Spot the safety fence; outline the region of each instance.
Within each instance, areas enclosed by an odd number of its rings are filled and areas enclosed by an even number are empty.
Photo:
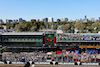
[[[22,55],[20,54],[12,56],[13,55],[6,56],[6,55],[2,57],[2,59],[0,63],[1,64],[27,64],[28,61],[30,64],[52,64],[56,65],[54,64],[67,65],[100,65],[100,57],[99,59],[100,56],[97,54],[72,54],[74,53],[65,55],[63,53],[61,54],[48,54],[50,55],[45,54],[41,53],[43,54],[39,54],[35,53],[37,54],[33,53],[35,54],[24,54]]]
[[[48,62],[35,62],[31,61],[27,62],[16,62],[6,61],[4,62],[0,62],[0,64],[39,64],[40,66],[40,64],[44,65],[42,64],[47,65],[100,65],[100,63],[92,63],[80,62],[54,62],[56,61]]]

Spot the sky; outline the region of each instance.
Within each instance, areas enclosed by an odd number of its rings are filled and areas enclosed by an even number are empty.
[[[100,0],[0,0],[0,19],[3,19],[5,21],[7,19],[13,19],[11,20],[15,19],[22,18],[28,21],[31,19],[36,19],[40,18],[53,17],[54,19],[55,20],[59,18],[65,17],[69,19],[70,20],[80,19],[80,18],[84,19],[85,14],[87,17],[87,18],[91,18],[92,17],[96,19],[98,19],[99,16],[100,18]]]

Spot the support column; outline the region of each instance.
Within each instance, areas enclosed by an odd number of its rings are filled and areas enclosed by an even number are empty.
[[[68,55],[67,57],[67,62],[69,62]]]
[[[63,63],[63,57],[62,55],[61,60]]]
[[[58,62],[58,57],[56,57],[56,62]]]

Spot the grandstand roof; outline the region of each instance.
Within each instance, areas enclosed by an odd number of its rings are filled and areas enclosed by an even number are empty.
[[[83,35],[90,36],[91,35],[96,36],[100,36],[100,33],[56,33],[59,34],[70,35],[75,35],[75,34],[79,35]]]
[[[55,31],[56,33],[56,30],[48,29],[44,29],[42,30],[38,30],[43,32],[44,31]]]
[[[4,32],[6,33],[2,33],[2,35],[42,35],[44,33],[42,32]]]

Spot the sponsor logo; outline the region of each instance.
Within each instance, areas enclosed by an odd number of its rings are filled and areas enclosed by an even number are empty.
[[[63,62],[57,64],[61,64],[64,65],[62,64],[67,65],[74,65],[74,63],[61,63]]]
[[[50,62],[35,62],[35,64],[50,64]]]
[[[99,63],[82,63],[82,65],[99,65]]]

